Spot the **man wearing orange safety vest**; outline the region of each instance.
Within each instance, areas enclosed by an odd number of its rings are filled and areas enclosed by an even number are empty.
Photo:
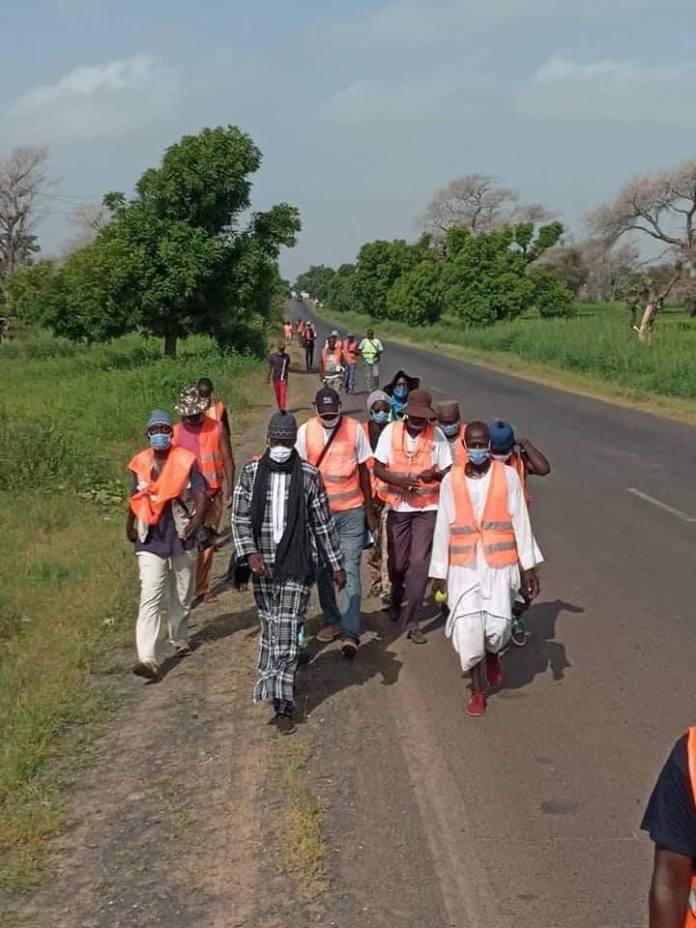
[[[356,390],[356,379],[357,365],[359,357],[359,344],[358,340],[354,335],[349,333],[343,345],[343,356],[345,367],[345,378],[344,382],[345,388],[347,394],[354,394]]]
[[[344,369],[344,363],[343,346],[336,331],[333,331],[327,340],[321,352],[320,361],[320,377],[323,379],[329,377],[335,377],[339,378],[342,374]]]
[[[388,507],[382,496],[385,486],[374,475],[375,461],[373,457],[367,464],[372,480],[372,506],[378,521],[378,528],[373,533],[374,544],[367,559],[367,567],[371,582],[370,595],[380,597],[384,605],[389,606],[391,599],[391,585],[388,570],[387,527]],[[368,396],[366,405],[370,419],[362,424],[372,452],[375,453],[381,434],[389,423],[390,399],[384,391],[374,390]]]
[[[648,832],[655,845],[654,865],[649,898],[650,928],[696,928],[696,727],[691,727],[676,743],[660,775],[649,802],[641,827]]]
[[[197,388],[200,397],[208,401],[208,405],[205,411],[205,416],[222,424],[225,435],[231,454],[231,431],[228,412],[223,402],[218,397],[214,395],[214,387],[210,378],[204,377],[198,381]]]
[[[131,496],[126,530],[128,539],[134,543],[138,563],[141,589],[136,634],[138,662],[133,668],[134,674],[152,680],[160,680],[156,651],[164,594],[169,598],[169,639],[179,657],[190,653],[187,636],[187,623],[193,595],[197,553],[196,535],[201,526],[206,504],[205,482],[192,452],[172,446],[173,427],[169,414],[162,410],[153,410],[147,425],[148,448],[135,455],[127,465],[132,477]]]
[[[471,673],[472,694],[466,713],[479,717],[485,714],[487,686],[500,686],[502,677],[499,654],[510,638],[513,595],[522,583],[530,601],[538,595],[539,584],[535,568],[543,560],[532,533],[522,486],[515,470],[491,459],[489,428],[484,422],[472,422],[465,429],[464,438],[468,459],[466,465],[455,465],[443,480],[429,572],[435,593],[447,591],[449,610],[446,632],[459,656],[463,673]]]
[[[516,439],[513,427],[503,420],[495,420],[489,425],[490,436],[491,458],[515,469],[521,481],[528,506],[531,498],[528,488],[528,476],[546,477],[552,469],[544,454],[527,439]],[[513,616],[511,634],[511,641],[520,648],[527,643],[527,634],[523,614],[529,605],[522,588],[516,596],[513,606]]]
[[[209,591],[214,550],[215,537],[225,506],[230,507],[234,485],[234,462],[222,423],[205,416],[209,399],[201,397],[196,386],[182,390],[177,408],[182,420],[174,427],[173,445],[188,450],[195,455],[200,470],[206,481],[208,504],[204,521],[208,536],[204,541],[198,560],[194,606],[203,601],[211,601],[215,598]]]
[[[424,644],[428,642],[420,629],[420,611],[428,580],[428,570],[440,490],[440,481],[453,462],[446,437],[434,423],[436,417],[430,394],[415,388],[409,393],[405,408],[406,421],[391,422],[380,435],[375,454],[375,476],[386,485],[379,495],[388,504],[387,529],[389,571],[392,587],[389,615],[393,622],[401,622],[413,644]]]
[[[317,637],[320,641],[329,642],[340,636],[344,655],[350,659],[357,653],[361,628],[361,558],[366,538],[366,524],[371,530],[377,528],[377,518],[373,509],[370,475],[366,465],[373,454],[359,421],[343,415],[339,396],[335,390],[323,387],[315,396],[316,415],[299,428],[296,447],[300,457],[319,469],[323,479],[345,562],[347,581],[336,600],[332,570],[326,565],[320,567],[317,582],[320,603],[323,611],[322,627]]]
[[[461,422],[461,416],[458,402],[454,400],[442,400],[436,407],[439,427],[449,442],[454,464],[466,464],[466,452],[463,441],[463,436],[466,423]]]

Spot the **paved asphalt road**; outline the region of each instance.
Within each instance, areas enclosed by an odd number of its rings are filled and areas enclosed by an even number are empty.
[[[428,719],[427,746],[433,766],[433,790],[421,783],[421,793],[433,804],[435,860],[451,859],[450,873],[442,873],[448,913],[462,926],[592,928],[646,926],[645,904],[652,848],[638,828],[645,804],[660,767],[676,738],[696,719],[694,660],[696,651],[694,607],[696,504],[693,474],[696,446],[693,429],[642,413],[566,393],[438,355],[385,342],[383,376],[403,367],[437,398],[458,398],[465,419],[503,417],[542,448],[552,462],[552,475],[532,485],[534,529],[547,561],[542,574],[543,594],[528,615],[532,638],[525,649],[511,651],[505,661],[506,684],[484,720],[468,720],[463,712],[466,693],[449,645],[440,633],[432,635],[416,681],[418,711]],[[346,408],[362,411],[365,395],[346,400]],[[317,319],[322,342],[329,326]],[[293,319],[302,311],[298,305],[289,306]]]

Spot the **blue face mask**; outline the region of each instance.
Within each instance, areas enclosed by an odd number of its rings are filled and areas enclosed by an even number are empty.
[[[172,437],[170,433],[154,433],[149,435],[149,442],[152,449],[156,451],[163,451],[168,449],[171,445]]]
[[[401,400],[405,400],[408,395],[408,387],[405,385],[397,385],[393,390],[393,395],[396,399]]]
[[[467,451],[468,457],[471,463],[476,466],[480,466],[486,463],[490,458],[490,450],[487,448],[468,448]]]
[[[459,422],[449,424],[445,424],[439,423],[440,428],[447,438],[453,438],[457,436],[461,427]]]
[[[389,417],[389,413],[385,411],[381,410],[375,410],[371,412],[371,416],[373,421],[378,424],[387,424]]]

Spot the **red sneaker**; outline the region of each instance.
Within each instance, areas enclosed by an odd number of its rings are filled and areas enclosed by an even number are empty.
[[[475,693],[472,695],[466,710],[467,715],[474,717],[480,717],[486,714],[486,695],[482,693]]]
[[[493,687],[501,686],[503,678],[501,663],[498,655],[496,654],[486,653],[486,667],[488,684]]]

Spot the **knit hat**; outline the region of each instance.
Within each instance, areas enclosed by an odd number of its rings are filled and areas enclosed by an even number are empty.
[[[326,387],[319,390],[316,395],[315,400],[315,404],[318,416],[339,414],[341,401],[339,395],[334,389]]]
[[[204,412],[208,407],[208,398],[201,397],[196,386],[182,388],[179,402],[175,407],[177,411],[182,417],[195,416]]]
[[[455,400],[444,400],[437,403],[436,410],[439,418],[454,415],[458,418],[460,418],[459,402]]]
[[[164,409],[154,409],[151,413],[147,423],[147,428],[148,430],[153,427],[163,425],[172,428],[172,421],[170,416]]]
[[[508,423],[502,420],[494,420],[489,427],[491,452],[495,454],[506,454],[513,449],[515,438],[513,427]]]
[[[383,391],[378,389],[371,392],[367,398],[367,410],[370,411],[375,403],[381,401],[390,406],[390,397]]]
[[[285,441],[289,440],[296,441],[298,431],[297,422],[294,416],[286,412],[278,411],[272,416],[269,423],[267,435],[270,441],[277,440]]]

